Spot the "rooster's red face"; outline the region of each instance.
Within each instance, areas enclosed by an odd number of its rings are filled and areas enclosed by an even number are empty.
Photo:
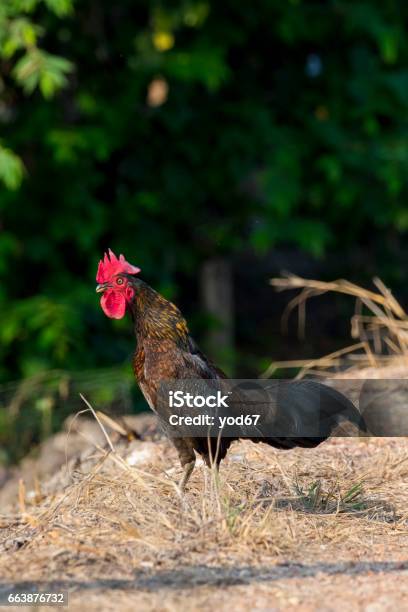
[[[105,252],[104,259],[99,262],[96,278],[97,284],[96,291],[102,293],[101,300],[101,306],[105,314],[111,318],[122,319],[126,312],[126,306],[133,298],[135,294],[135,290],[133,286],[131,276],[140,272],[139,268],[128,263],[122,254],[118,259],[110,249],[107,254]]]

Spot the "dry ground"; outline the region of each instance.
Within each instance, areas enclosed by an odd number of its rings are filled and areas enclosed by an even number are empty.
[[[363,610],[370,612],[408,608],[408,443],[403,439],[370,439],[336,438],[313,450],[280,451],[247,442],[235,443],[218,476],[198,464],[184,500],[180,498],[174,485],[180,474],[176,453],[166,440],[118,442],[110,453],[97,441],[91,456],[71,459],[52,479],[43,475],[32,491],[14,482],[13,505],[0,508],[0,591],[13,585],[17,589],[40,583],[44,587],[69,589],[70,609],[166,611],[215,609],[220,610]]]

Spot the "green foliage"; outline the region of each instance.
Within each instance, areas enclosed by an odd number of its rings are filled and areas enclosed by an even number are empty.
[[[30,17],[43,3],[57,16],[62,17],[71,13],[74,0],[19,0],[2,0],[0,7],[0,59],[6,60],[3,64],[4,75],[8,76],[10,69],[7,61],[18,57],[11,74],[26,94],[32,94],[38,87],[45,99],[50,98],[67,84],[67,76],[73,69],[72,63],[66,59],[46,52],[37,47],[39,37],[44,33],[44,28],[33,22]],[[24,167],[20,158],[8,148],[0,147],[0,180],[8,189],[15,190],[20,186],[24,175]]]
[[[24,175],[24,167],[22,161],[14,152],[0,145],[0,178],[8,189],[15,190],[20,186]]]
[[[320,258],[329,250],[377,241],[388,233],[404,236],[408,228],[408,147],[407,143],[408,91],[408,6],[401,1],[331,0],[327,2],[259,0],[251,4],[207,0],[139,1],[4,0],[0,5],[1,126],[0,177],[5,186],[0,193],[0,305],[2,317],[1,375],[5,380],[52,367],[82,368],[103,366],[127,359],[131,350],[126,321],[106,324],[92,288],[98,258],[108,245],[142,267],[145,278],[172,297],[177,297],[176,275],[195,280],[199,266],[206,258],[252,248],[262,253],[278,245],[291,244]]]
[[[22,57],[17,63],[14,70],[14,74],[17,82],[21,85],[26,94],[30,94],[38,87],[45,98],[50,98],[67,83],[66,75],[72,70],[72,64],[68,61],[60,57],[52,55],[38,49],[34,49]]]
[[[0,330],[0,362],[4,363],[9,352],[18,351],[22,376],[30,376],[50,367],[51,364],[62,367],[69,365],[69,357],[72,350],[79,349],[81,345],[81,333],[83,329],[83,323],[79,315],[81,311],[68,302],[63,302],[50,299],[41,295],[15,302],[8,302],[7,307],[1,312],[4,323]]]

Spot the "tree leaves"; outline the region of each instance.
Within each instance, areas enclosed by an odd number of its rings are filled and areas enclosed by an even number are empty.
[[[17,63],[14,70],[14,74],[17,81],[22,87],[26,94],[31,94],[38,86],[45,99],[50,98],[67,83],[67,75],[72,71],[73,67],[72,63],[65,59],[45,52],[35,48],[24,55]]]
[[[330,248],[346,250],[360,243],[382,249],[388,236],[407,237],[408,113],[407,79],[408,39],[403,34],[408,26],[408,9],[404,2],[337,0],[331,2],[259,0],[250,5],[225,0],[121,1],[5,0],[0,3],[0,48],[2,77],[0,179],[8,188],[0,190],[1,231],[0,306],[22,302],[34,295],[78,308],[85,323],[82,328],[70,309],[53,310],[39,301],[40,307],[60,320],[72,316],[76,342],[65,352],[58,353],[59,337],[52,330],[43,337],[40,327],[30,328],[31,351],[40,355],[39,363],[55,364],[63,353],[68,364],[99,366],[125,359],[132,347],[124,323],[118,323],[114,335],[110,336],[90,287],[101,252],[108,245],[129,256],[155,286],[177,293],[176,274],[182,274],[187,286],[195,285],[198,268],[207,257],[253,249],[262,252],[288,245],[321,258]],[[28,370],[23,346],[14,337],[5,350],[3,371],[14,377]],[[58,330],[51,315],[43,324]],[[14,315],[3,308],[4,323]],[[24,158],[26,171],[13,150]]]
[[[25,172],[23,163],[19,157],[9,149],[0,144],[0,179],[9,190],[17,190],[20,186],[24,176]]]
[[[40,49],[37,45],[38,39],[45,31],[42,27],[32,22],[29,16],[41,4],[41,0],[3,0],[0,10],[0,57],[9,60],[23,50],[11,73],[27,95],[31,94],[38,88],[45,99],[49,99],[67,84],[67,76],[73,71],[73,64],[68,60]],[[24,175],[22,162],[17,155],[7,148],[2,148],[0,152],[0,180],[9,189],[15,190],[20,186]],[[54,13],[60,17],[70,14],[73,5],[71,0],[44,0],[45,5]]]

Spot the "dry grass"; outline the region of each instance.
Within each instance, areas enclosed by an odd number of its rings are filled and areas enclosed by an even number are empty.
[[[355,313],[351,320],[351,338],[358,341],[350,346],[315,360],[304,360],[280,362],[273,362],[262,376],[266,378],[272,376],[279,368],[301,368],[299,377],[311,374],[325,376],[330,372],[349,369],[348,375],[351,379],[353,372],[357,373],[363,368],[374,368],[393,367],[402,370],[401,378],[406,376],[408,368],[408,315],[382,281],[377,278],[372,280],[377,291],[368,290],[343,279],[327,282],[310,279],[305,279],[295,275],[288,275],[284,277],[271,279],[271,284],[279,291],[294,289],[301,290],[288,304],[283,317],[283,324],[286,329],[290,315],[296,308],[298,312],[298,329],[300,337],[304,335],[306,316],[306,304],[308,299],[329,292],[344,294],[355,298]]]
[[[361,565],[363,574],[377,570],[385,562],[401,563],[401,544],[408,542],[408,492],[405,485],[408,474],[408,452],[400,441],[335,439],[315,450],[281,453],[267,447],[246,442],[235,444],[219,475],[201,465],[195,470],[186,496],[181,499],[175,486],[180,473],[175,452],[167,441],[122,443],[116,448],[110,440],[105,449],[97,445],[92,456],[81,463],[72,461],[65,470],[70,469],[70,484],[64,486],[67,477],[61,472],[61,486],[55,481],[51,492],[43,482],[37,491],[26,492],[22,482],[16,494],[16,508],[1,516],[0,575],[4,581],[20,584],[20,580],[60,585],[70,590],[74,601],[94,601],[96,607],[109,609],[116,596],[131,592],[118,608],[139,604],[145,610],[172,610],[176,600],[186,609],[183,591],[190,589],[188,597],[189,609],[197,609],[202,588],[208,589],[209,597],[219,597],[219,585],[244,585],[258,592],[259,572],[269,571],[271,581],[290,580],[294,571],[300,581],[315,580],[314,575],[348,573],[344,568],[369,561],[370,566]],[[229,598],[217,603],[227,609]],[[240,608],[241,595],[235,605]]]

